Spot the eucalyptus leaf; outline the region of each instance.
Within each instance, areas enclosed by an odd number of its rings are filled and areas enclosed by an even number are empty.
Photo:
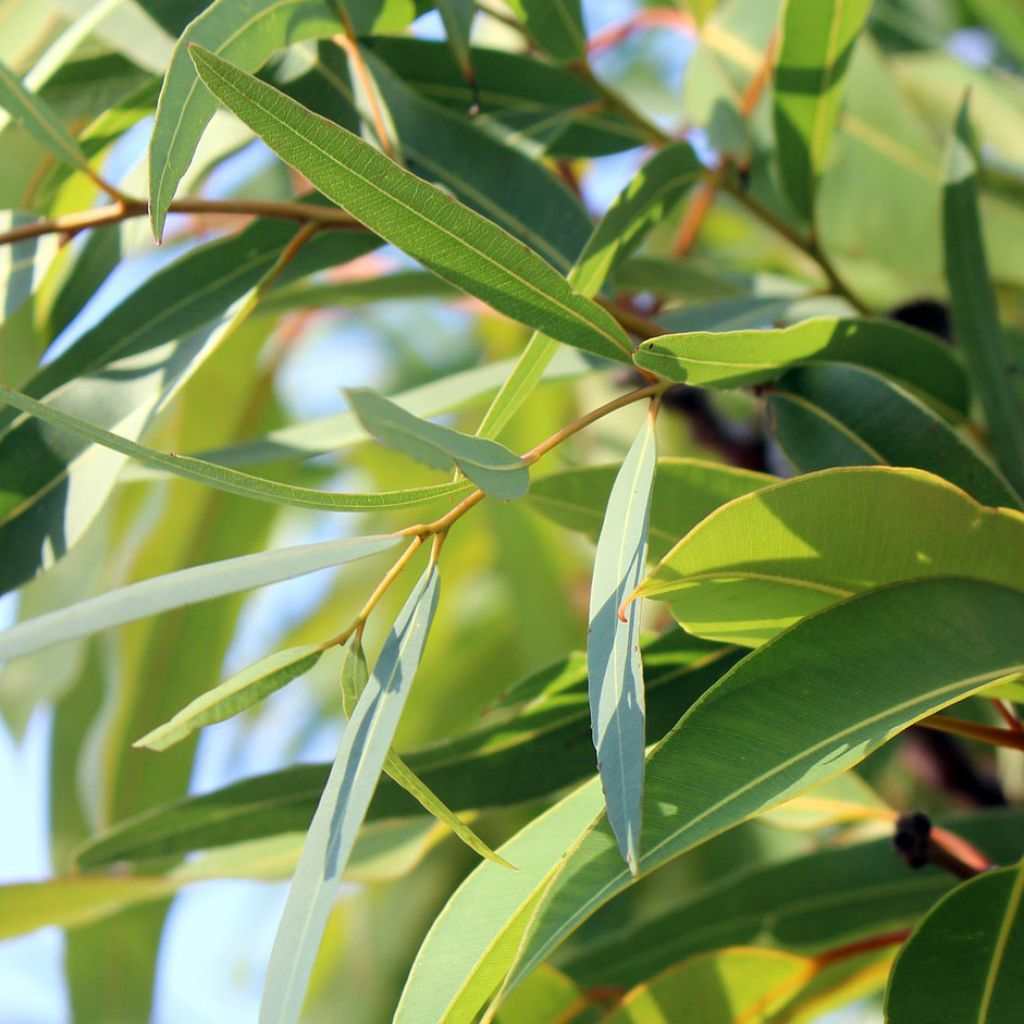
[[[456,467],[486,493],[499,499],[513,500],[523,496],[529,487],[529,472],[525,462],[498,442],[485,438],[467,435],[450,428],[415,417],[401,407],[367,389],[347,389],[346,395],[353,409],[366,429],[382,442],[435,469],[450,470]]]
[[[585,55],[586,45],[580,0],[509,0],[509,5],[522,22],[526,30],[539,46],[554,57],[564,60],[580,58]]]
[[[197,46],[190,50],[200,75],[214,94],[260,136],[265,142],[323,192],[376,232],[442,277],[502,312],[566,343],[619,362],[627,362],[632,348],[626,335],[609,314],[577,292],[541,258],[492,223],[407,172],[350,133],[312,113],[272,88]]]

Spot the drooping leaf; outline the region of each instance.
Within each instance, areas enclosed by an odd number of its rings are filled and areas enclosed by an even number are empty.
[[[957,410],[966,410],[967,392],[962,369],[946,347],[924,332],[885,319],[820,317],[803,321],[783,329],[668,335],[643,342],[636,354],[636,364],[671,379],[702,386],[735,387],[768,383],[780,376],[783,370],[796,365],[823,362],[847,362],[878,370],[914,387]]]
[[[277,504],[337,511],[413,507],[468,490],[465,481],[373,494],[329,492],[282,483],[193,457],[160,452],[113,433],[0,385],[0,403],[5,403],[63,431],[136,459],[144,464],[225,492]]]
[[[190,45],[198,43],[249,71],[258,68],[275,49],[303,39],[329,36],[341,31],[342,25],[335,9],[325,0],[277,0],[273,4],[254,0],[214,0],[185,30],[175,45],[161,91],[149,150],[151,219],[155,238],[161,238],[167,211],[179,183],[188,168],[204,129],[216,110],[216,102],[200,84],[188,51]]]
[[[392,535],[334,541],[262,552],[180,570],[113,590],[57,611],[45,614],[15,625],[0,634],[0,662],[11,660],[63,641],[85,636],[167,611],[291,578],[375,554],[393,546],[401,538]]]
[[[701,176],[702,167],[689,144],[673,144],[665,147],[647,162],[615,200],[592,234],[569,275],[569,279],[575,288],[584,295],[597,295],[616,266],[634,250],[653,227],[664,219],[686,191]],[[496,437],[531,394],[558,348],[552,340],[539,333],[532,337],[515,368],[493,401],[478,429],[478,434],[485,437]]]
[[[509,0],[509,5],[519,18],[531,38],[550,55],[561,60],[579,59],[585,55],[586,45],[580,0]]]
[[[786,0],[782,15],[780,49],[774,77],[774,125],[779,153],[777,166],[787,195],[796,210],[807,220],[813,220],[816,183],[826,167],[846,84],[846,74],[853,48],[871,10],[872,0]]]
[[[219,99],[251,127],[279,156],[304,174],[320,190],[385,239],[408,253],[440,276],[506,314],[565,342],[620,362],[628,361],[632,349],[627,336],[610,315],[573,289],[547,263],[495,225],[409,173],[347,131],[318,117],[274,89],[196,46],[190,51],[203,80]]]
[[[778,481],[770,475],[691,458],[663,457],[658,460],[648,532],[650,553],[659,559],[676,544],[680,535],[686,533],[717,508],[729,501]],[[530,506],[560,525],[586,533],[596,540],[616,475],[616,466],[610,465],[563,470],[533,480],[527,500]]]
[[[857,592],[892,582],[930,576],[959,575],[1020,588],[1024,579],[1024,514],[1015,510],[986,508],[942,479],[916,470],[888,468],[843,468],[807,475],[764,488],[721,507],[684,537],[640,586],[636,593],[668,600],[675,616],[696,634],[756,646],[802,617]]]
[[[312,668],[322,656],[324,648],[319,645],[307,645],[274,653],[231,677],[219,686],[196,699],[167,722],[136,741],[133,745],[157,751],[164,750],[185,738],[201,727],[221,721],[238,714]]]
[[[592,731],[607,812],[622,855],[634,872],[638,863],[644,766],[645,726],[643,666],[639,648],[640,608],[631,606],[622,622],[619,609],[645,573],[648,527],[656,466],[656,442],[653,409],[627,454],[613,484],[597,544],[591,588],[587,654]]]
[[[500,499],[513,500],[523,496],[529,487],[529,472],[525,462],[504,446],[493,440],[464,434],[456,430],[415,417],[400,406],[363,387],[345,391],[353,409],[366,429],[382,442],[435,469],[450,470],[456,467],[486,493]]]
[[[384,773],[413,798],[432,816],[449,828],[461,841],[483,858],[511,867],[504,861],[454,812],[417,776],[393,749],[389,749],[385,758],[383,768]],[[352,640],[346,645],[341,672],[341,687],[344,712],[349,718],[353,716],[360,697],[367,684],[369,675],[365,659],[358,636],[353,636]]]
[[[886,998],[886,1020],[896,1024],[915,1024],[925,1021],[953,1020],[974,1021],[986,1024],[1010,1024],[1018,1018],[1024,986],[1020,965],[1024,957],[1024,862],[982,875],[962,884],[943,898],[919,925],[901,951],[894,968]]]
[[[953,324],[957,339],[965,353],[972,382],[979,398],[990,433],[991,445],[1003,471],[1018,493],[1024,493],[1024,405],[1012,383],[1015,372],[1000,327],[995,293],[989,271],[978,211],[978,167],[972,147],[968,104],[964,102],[946,151],[943,202],[945,270],[950,292]]]
[[[473,82],[473,72],[470,48],[470,34],[476,10],[476,6],[473,0],[436,0],[436,6],[445,27],[448,43],[456,60],[466,79]]]
[[[794,952],[817,953],[872,933],[876,934],[911,926],[957,883],[949,874],[930,866],[911,872],[894,853],[888,837],[796,856],[777,864],[753,865],[729,878],[715,880],[693,892],[683,892],[658,914],[568,951],[562,962],[565,970],[586,987],[611,984],[630,987],[691,956],[728,945],[764,944]],[[1024,841],[1024,820],[1018,810],[966,814],[937,822],[978,847],[997,863],[1015,855]]]
[[[800,471],[807,472],[838,466],[882,464],[919,468],[946,478],[984,504],[1021,507],[1021,499],[963,431],[958,431],[911,392],[871,370],[850,365],[826,364],[801,367],[790,371],[769,391],[766,409],[767,423],[782,448]]]
[[[476,730],[405,755],[410,768],[454,811],[506,806],[543,798],[594,773],[585,657],[576,653],[520,683],[509,692],[507,704],[495,709]],[[299,766],[248,779],[209,794],[189,797],[123,822],[88,843],[76,856],[81,867],[94,867],[117,861],[179,855],[199,848],[307,828],[325,784],[329,765]],[[648,734],[652,741],[666,734],[684,710],[739,659],[734,649],[722,649],[675,631],[644,648]],[[423,813],[419,805],[386,778],[381,780],[368,814],[370,820],[408,817]],[[545,772],[536,772],[537,763],[545,764]]]
[[[644,875],[725,830],[849,768],[906,727],[1024,666],[1023,593],[968,579],[930,579],[899,584],[859,595],[800,623],[732,669],[648,756],[640,871]],[[536,819],[499,850],[520,869],[503,878],[491,864],[480,865],[457,890],[420,947],[396,1015],[397,1024],[473,1021],[501,983],[510,991],[590,915],[633,882],[604,816],[588,819],[600,806],[600,795],[591,782]],[[567,836],[579,835],[566,852]]]
[[[60,160],[91,174],[87,158],[78,143],[72,138],[56,115],[44,100],[27,89],[15,73],[0,60],[0,106],[6,111]]]
[[[335,762],[300,856],[273,947],[260,1012],[260,1024],[287,1024],[298,1020],[310,974],[338,884],[367,811],[425,645],[438,598],[439,580],[436,563],[431,563],[413,591],[388,636],[372,676],[345,729]]]

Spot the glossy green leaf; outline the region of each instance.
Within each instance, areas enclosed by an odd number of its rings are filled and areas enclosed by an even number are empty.
[[[846,84],[846,74],[853,48],[871,10],[872,0],[786,0],[782,15],[780,48],[774,76],[774,121],[778,152],[778,169],[787,195],[796,210],[807,220],[813,220],[816,183],[826,167]]]
[[[586,51],[586,45],[580,0],[509,0],[509,5],[518,17],[530,36],[544,51],[561,60],[582,58]]]
[[[656,444],[653,409],[627,454],[613,484],[597,543],[590,595],[588,642],[588,679],[593,737],[608,816],[622,855],[632,870],[637,870],[644,767],[645,727],[643,666],[639,647],[640,607],[630,606],[623,622],[618,610],[645,573],[647,536],[656,466]]]
[[[413,798],[432,816],[445,825],[463,842],[481,857],[510,867],[417,776],[393,749],[389,749],[385,758],[383,772]],[[359,638],[355,636],[346,646],[340,675],[343,705],[346,716],[352,718],[360,697],[367,684],[369,675]]]
[[[647,758],[640,872],[647,873],[731,827],[851,767],[909,725],[1024,667],[1024,636],[1018,626],[1024,613],[1024,593],[986,583],[957,579],[931,579],[900,584],[859,595],[802,622],[739,663],[691,710]],[[600,806],[600,796],[592,782],[531,823],[499,851],[520,867],[513,878],[502,878],[491,864],[480,865],[457,890],[422,944],[395,1017],[398,1023],[472,1021],[502,983],[510,991],[596,910],[634,882],[603,815],[589,822],[586,816]],[[567,836],[579,835],[566,851]]]
[[[555,1020],[587,1004],[587,997],[571,979],[549,965],[545,965],[521,986],[503,1006],[496,1019],[497,1024],[535,1024],[539,1021]]]
[[[869,369],[849,365],[810,365],[790,371],[769,391],[766,409],[767,422],[780,446],[800,471],[807,472],[838,466],[882,464],[919,468],[946,478],[984,504],[1020,508],[1021,500],[963,430],[957,430],[909,391]]]
[[[159,452],[113,433],[0,385],[0,403],[5,403],[57,428],[138,460],[144,464],[225,492],[277,504],[336,511],[416,507],[469,489],[465,481],[373,494],[329,492],[282,483],[193,457]]]
[[[453,54],[465,77],[472,82],[473,77],[472,62],[470,50],[470,34],[476,10],[474,0],[436,0],[436,7],[442,18],[448,42]]]
[[[335,9],[325,0],[276,0],[272,4],[255,0],[215,0],[186,29],[175,45],[160,95],[149,153],[151,218],[155,237],[161,237],[167,211],[180,181],[188,168],[203,132],[216,109],[216,102],[199,82],[187,48],[198,43],[249,71],[258,68],[274,50],[302,39],[331,36],[341,30],[341,22]]]
[[[676,544],[680,535],[686,533],[717,508],[729,501],[778,481],[770,475],[691,458],[661,457],[658,461],[648,533],[651,555],[660,558]],[[560,525],[586,533],[596,540],[616,475],[616,466],[594,466],[559,471],[532,481],[527,500],[530,506]]]
[[[321,658],[324,648],[319,645],[308,645],[272,654],[231,677],[219,686],[196,699],[167,722],[136,741],[133,746],[162,751],[179,742],[203,726],[225,720],[245,710],[309,670]]]
[[[439,579],[436,563],[431,563],[414,589],[387,638],[371,678],[347,723],[332,770],[303,848],[274,942],[260,1012],[260,1021],[285,1024],[299,1020],[308,980],[339,882],[371,800],[424,647],[438,599]]]
[[[698,180],[703,169],[689,144],[668,145],[647,162],[617,197],[593,232],[569,275],[569,280],[578,291],[587,296],[598,295],[617,265],[633,251],[653,227],[664,219],[686,191]],[[558,347],[542,334],[534,334],[515,368],[493,401],[478,429],[478,435],[486,437],[496,437],[531,394]]]
[[[60,160],[87,172],[91,173],[87,159],[80,146],[69,134],[59,119],[42,98],[27,89],[15,73],[0,60],[0,106],[6,111]]]
[[[450,428],[415,417],[401,407],[367,389],[349,389],[345,393],[353,409],[366,429],[383,443],[398,450],[435,469],[449,471],[456,468],[488,494],[499,499],[512,500],[522,497],[529,487],[529,474],[527,466],[518,456],[496,441],[464,434]]]
[[[960,411],[966,409],[967,395],[963,372],[950,351],[930,335],[886,319],[818,317],[782,329],[668,335],[643,342],[635,355],[636,364],[671,379],[702,386],[737,387],[769,383],[791,366],[822,362],[845,362],[876,369],[910,385]]]
[[[273,89],[196,46],[191,51],[201,77],[215,94],[287,162],[303,173],[314,185],[382,237],[396,245],[442,277],[502,312],[569,344],[620,362],[627,362],[631,349],[628,338],[610,315],[573,289],[541,258],[492,223],[402,169],[349,132],[318,117]]]
[[[0,662],[11,660],[60,642],[85,636],[177,608],[259,587],[372,555],[394,546],[400,538],[393,535],[342,540],[267,551],[188,568],[126,586],[18,624],[0,634]]]
[[[505,806],[541,799],[594,774],[585,657],[576,653],[526,679],[509,691],[506,703],[492,711],[475,730],[405,755],[407,764],[446,805],[456,811]],[[118,824],[79,851],[77,862],[86,868],[124,860],[181,855],[191,850],[308,827],[327,777],[327,765],[299,766],[248,779],[209,794],[188,797]],[[648,736],[652,741],[666,734],[684,710],[738,660],[738,653],[697,640],[677,630],[644,648]],[[387,778],[381,780],[367,816],[371,821],[422,815],[422,808]],[[535,771],[538,763],[546,765],[543,773]]]
[[[887,837],[829,848],[766,865],[753,864],[730,877],[717,878],[691,892],[681,891],[656,915],[569,950],[561,962],[565,971],[587,988],[604,984],[630,987],[694,955],[730,945],[764,944],[799,953],[817,953],[867,936],[911,926],[957,883],[949,874],[930,866],[912,872],[894,853]],[[972,843],[997,862],[1015,856],[1024,841],[1024,818],[1018,810],[1003,809],[937,821]]]
[[[639,587],[637,593],[669,601],[674,615],[695,634],[756,646],[806,615],[857,592],[888,583],[922,577],[958,575],[1019,588],[1024,580],[1024,513],[986,507],[938,477],[917,470],[886,468],[850,468],[829,470],[781,482],[724,505],[686,535]]]
[[[894,1024],[916,1024],[933,1021],[976,1021],[980,1024],[1010,1024],[1019,1017],[1024,981],[1019,965],[1024,959],[1024,863],[976,877],[958,887],[941,900],[916,929],[899,954],[886,997],[886,1019]]]
[[[991,444],[1003,471],[1019,493],[1024,493],[1024,404],[1013,387],[1010,354],[1001,333],[995,294],[989,272],[978,212],[978,167],[972,148],[969,110],[966,101],[960,111],[945,156],[944,205],[945,270],[951,297],[951,310],[955,334],[965,353],[972,382],[980,400],[990,432]]]

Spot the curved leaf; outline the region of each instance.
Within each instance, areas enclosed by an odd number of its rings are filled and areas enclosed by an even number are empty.
[[[177,608],[292,578],[375,554],[395,545],[401,539],[396,535],[349,539],[267,551],[188,568],[126,586],[20,623],[0,633],[0,664],[61,642],[85,636]]]
[[[585,57],[586,45],[580,0],[508,0],[510,6],[522,22],[527,32],[543,50],[562,61]]]
[[[149,150],[151,219],[155,237],[160,240],[167,211],[179,183],[188,168],[203,132],[216,110],[216,102],[200,84],[188,52],[189,45],[201,44],[246,69],[257,69],[274,50],[302,39],[326,37],[341,31],[342,24],[333,5],[325,0],[214,0],[185,30],[175,45],[161,91]]]
[[[815,365],[789,371],[767,395],[766,415],[769,426],[783,450],[800,470],[806,472],[838,466],[882,464],[919,468],[949,480],[984,504],[1021,507],[1022,501],[967,437],[952,426],[910,392],[873,371],[848,365]]]
[[[683,717],[678,726],[648,755],[640,868],[643,875],[725,830],[849,768],[906,727],[1024,666],[1024,593],[972,580],[934,579],[899,584],[857,596],[800,623],[739,663]],[[472,1022],[503,980],[510,990],[593,912],[633,882],[603,815],[581,827],[580,822],[601,803],[594,784],[587,785],[535,820],[499,851],[520,869],[508,878],[490,864],[480,865],[453,895],[422,944],[396,1015],[396,1024]],[[566,836],[580,833],[566,853]]]
[[[464,434],[456,430],[415,417],[400,406],[364,388],[347,389],[345,394],[356,414],[368,431],[380,441],[435,469],[450,471],[455,468],[488,494],[498,499],[513,500],[522,497],[529,488],[529,471],[525,462],[504,446],[493,440]]]
[[[287,162],[305,175],[315,186],[382,237],[420,261],[435,273],[502,312],[566,343],[620,362],[628,362],[632,349],[627,336],[609,314],[577,292],[539,256],[492,223],[406,171],[349,132],[312,113],[279,92],[197,46],[190,49],[198,71],[212,92]]]
[[[644,681],[639,642],[640,607],[629,608],[627,621],[620,620],[619,608],[641,579],[646,565],[647,533],[656,465],[656,443],[653,408],[627,454],[613,484],[597,545],[591,586],[587,653],[592,732],[608,816],[623,857],[632,870],[636,870],[641,822],[645,736]]]
[[[920,1024],[927,1021],[975,1021],[979,1024],[1009,1024],[1019,1019],[1024,982],[1020,966],[1024,959],[1024,862],[971,879],[943,898],[920,924],[901,951],[894,968],[886,998],[886,1020],[894,1024]]]
[[[845,78],[854,45],[871,10],[873,0],[787,0],[782,13],[781,44],[774,77],[774,121],[778,152],[777,165],[786,194],[798,212],[807,220],[813,219],[816,182],[826,167],[845,87]]]
[[[298,1020],[310,974],[342,874],[367,811],[425,645],[438,599],[439,579],[436,564],[431,562],[407,601],[385,642],[375,669],[346,726],[332,770],[303,847],[274,942],[260,1010],[260,1024],[287,1024]]]
[[[676,618],[696,634],[756,646],[798,619],[845,596],[887,583],[929,576],[960,575],[1013,587],[1024,587],[1024,514],[1015,510],[986,508],[942,479],[916,470],[887,468],[852,468],[829,470],[775,484],[722,506],[684,537],[635,592],[668,601]]]
[[[966,410],[967,392],[963,372],[948,348],[928,334],[892,321],[867,318],[816,317],[781,329],[668,335],[643,342],[635,356],[636,364],[670,379],[701,386],[734,387],[764,384],[777,379],[786,368],[807,363],[834,362],[851,363],[878,370],[917,389],[960,412]]]

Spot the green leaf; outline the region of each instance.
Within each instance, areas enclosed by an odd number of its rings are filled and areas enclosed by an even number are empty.
[[[644,342],[636,352],[636,364],[671,379],[701,386],[734,387],[764,384],[776,379],[784,369],[797,365],[822,362],[847,362],[879,370],[958,410],[966,410],[967,394],[963,371],[948,349],[930,335],[890,320],[863,318],[816,317],[782,329],[727,332],[700,332],[662,336]]]
[[[79,145],[69,134],[61,122],[45,101],[27,89],[15,73],[0,60],[0,105],[17,121],[21,122],[26,129],[61,161],[86,172],[92,174],[87,158]]]
[[[1019,1018],[1024,982],[1019,966],[1024,958],[1024,862],[1012,867],[987,873],[962,884],[941,900],[921,923],[899,953],[886,996],[886,1020],[896,1024],[917,1024],[922,1021],[959,1020],[991,1024],[1009,1024]]]
[[[395,751],[389,748],[382,767],[385,774],[410,795],[432,816],[443,823],[465,844],[483,858],[511,867],[500,857],[414,773]],[[343,705],[346,716],[352,718],[359,699],[368,682],[368,672],[365,659],[357,634],[345,648],[344,658],[341,671],[341,685]]]
[[[56,427],[112,450],[136,459],[144,464],[225,492],[276,504],[337,511],[349,510],[410,508],[468,490],[466,482],[456,482],[397,491],[365,494],[329,492],[282,483],[193,457],[159,452],[42,403],[0,385],[0,401]]]
[[[829,848],[768,865],[751,865],[726,879],[715,879],[693,891],[679,891],[654,915],[567,951],[562,967],[586,988],[602,985],[632,986],[689,957],[724,946],[762,944],[799,953],[818,953],[864,936],[911,926],[957,883],[948,873],[930,866],[912,872],[894,855],[889,837]],[[1024,818],[1018,810],[1003,809],[937,821],[999,861],[1016,855],[1024,840]]]
[[[996,35],[1001,45],[1012,55],[1019,65],[1024,65],[1024,12],[1017,6],[997,0],[966,0],[967,7],[986,27]]]
[[[198,43],[249,71],[258,68],[274,50],[303,39],[331,36],[343,27],[336,11],[326,0],[276,0],[272,3],[249,0],[214,0],[185,30],[175,45],[161,91],[149,150],[151,219],[155,237],[160,240],[167,211],[179,183],[188,168],[203,132],[216,110],[216,102],[200,85],[187,48]]]
[[[957,579],[930,579],[900,584],[859,595],[800,623],[742,661],[699,701],[647,758],[640,870],[643,875],[741,822],[847,770],[905,728],[1024,666],[1024,594],[988,583]],[[633,882],[604,816],[588,822],[587,815],[600,808],[600,795],[590,783],[532,822],[499,851],[520,869],[506,878],[490,864],[479,865],[450,899],[419,950],[396,1016],[396,1024],[470,1022],[502,983],[511,990],[588,917]],[[579,834],[566,853],[567,836]]]
[[[431,562],[407,601],[385,643],[372,676],[347,723],[333,768],[310,828],[291,886],[271,954],[260,1013],[260,1023],[288,1024],[299,1019],[309,977],[336,892],[337,886],[368,808],[425,645],[438,598],[439,578],[436,564]]]
[[[308,645],[277,652],[244,669],[214,689],[197,698],[168,721],[136,741],[132,746],[162,751],[184,739],[203,726],[225,720],[245,710],[312,668],[322,656],[324,649],[322,645]]]
[[[1012,383],[1013,372],[1009,353],[1001,332],[995,294],[989,273],[978,213],[978,167],[972,147],[968,104],[964,101],[946,151],[943,200],[945,255],[945,269],[951,297],[951,310],[955,335],[965,354],[973,385],[981,403],[990,434],[990,443],[1003,471],[1018,493],[1024,493],[1024,406]]]
[[[470,46],[470,35],[476,10],[475,0],[436,0],[436,7],[442,19],[450,48],[464,76],[472,83],[473,73]]]
[[[807,220],[813,220],[816,184],[826,167],[846,84],[846,73],[854,46],[871,9],[872,0],[786,0],[781,21],[781,44],[774,77],[774,121],[778,152],[777,165],[785,192],[796,210]]]
[[[692,458],[663,457],[658,459],[648,533],[651,555],[660,558],[675,545],[680,535],[686,533],[717,508],[731,500],[776,482],[777,478],[770,475]],[[560,525],[586,533],[596,540],[601,527],[617,470],[613,465],[564,470],[533,480],[527,500],[530,506]]]
[[[435,469],[449,471],[455,467],[488,494],[499,499],[512,500],[522,497],[529,488],[529,472],[525,462],[504,446],[493,440],[473,436],[415,417],[397,405],[365,388],[348,389],[345,393],[354,411],[368,431],[382,442]]]
[[[509,5],[522,23],[530,37],[546,52],[559,60],[570,60],[585,57],[586,45],[580,0],[508,0]]]
[[[273,89],[196,46],[191,51],[201,77],[218,98],[244,121],[285,161],[304,174],[315,186],[382,237],[420,261],[435,273],[502,312],[566,343],[620,362],[627,362],[632,351],[629,339],[609,314],[570,287],[543,259],[486,219],[407,172],[349,132],[324,120]]]
[[[292,578],[375,554],[394,546],[400,538],[392,535],[342,540],[262,552],[188,568],[126,586],[18,624],[0,633],[0,662],[12,660],[60,642],[85,636],[174,609]]]
[[[684,627],[700,635],[756,646],[804,616],[854,593],[891,582],[930,576],[959,575],[1019,588],[1024,580],[1024,513],[1006,509],[988,509],[940,478],[916,470],[887,468],[843,468],[820,472],[767,487],[725,505],[686,535],[639,587],[636,593],[667,600]]]
[[[651,229],[663,220],[682,196],[702,174],[702,168],[689,144],[680,143],[665,147],[647,162],[617,197],[593,232],[569,275],[569,280],[578,291],[587,296],[598,295],[617,265],[634,251]],[[534,334],[515,368],[493,401],[477,431],[480,436],[496,437],[534,390],[557,349],[553,342],[542,334]]]
[[[883,464],[919,468],[943,477],[984,504],[1021,507],[1022,501],[963,430],[958,431],[910,392],[871,370],[849,365],[811,365],[790,371],[767,394],[766,418],[775,437],[791,461],[804,473],[836,466]]]
[[[608,816],[624,859],[634,872],[637,867],[644,771],[645,723],[643,666],[639,647],[640,608],[629,607],[625,621],[620,620],[619,608],[641,580],[646,566],[647,535],[656,466],[656,443],[653,408],[626,456],[613,484],[596,549],[590,597],[588,647],[589,692],[593,737]]]
[[[509,691],[506,703],[492,710],[477,729],[405,755],[409,766],[449,808],[459,811],[506,806],[538,800],[594,774],[585,656],[574,654],[522,681]],[[76,861],[84,868],[125,860],[182,855],[190,850],[307,828],[327,778],[328,765],[299,766],[241,781],[215,792],[156,807],[101,834],[80,851]],[[739,658],[734,649],[721,649],[676,630],[644,648],[648,734],[652,741],[661,738],[677,721],[681,710],[690,705]],[[372,821],[421,815],[422,808],[388,779],[381,779],[368,815]],[[543,773],[535,771],[538,763],[546,765]]]

